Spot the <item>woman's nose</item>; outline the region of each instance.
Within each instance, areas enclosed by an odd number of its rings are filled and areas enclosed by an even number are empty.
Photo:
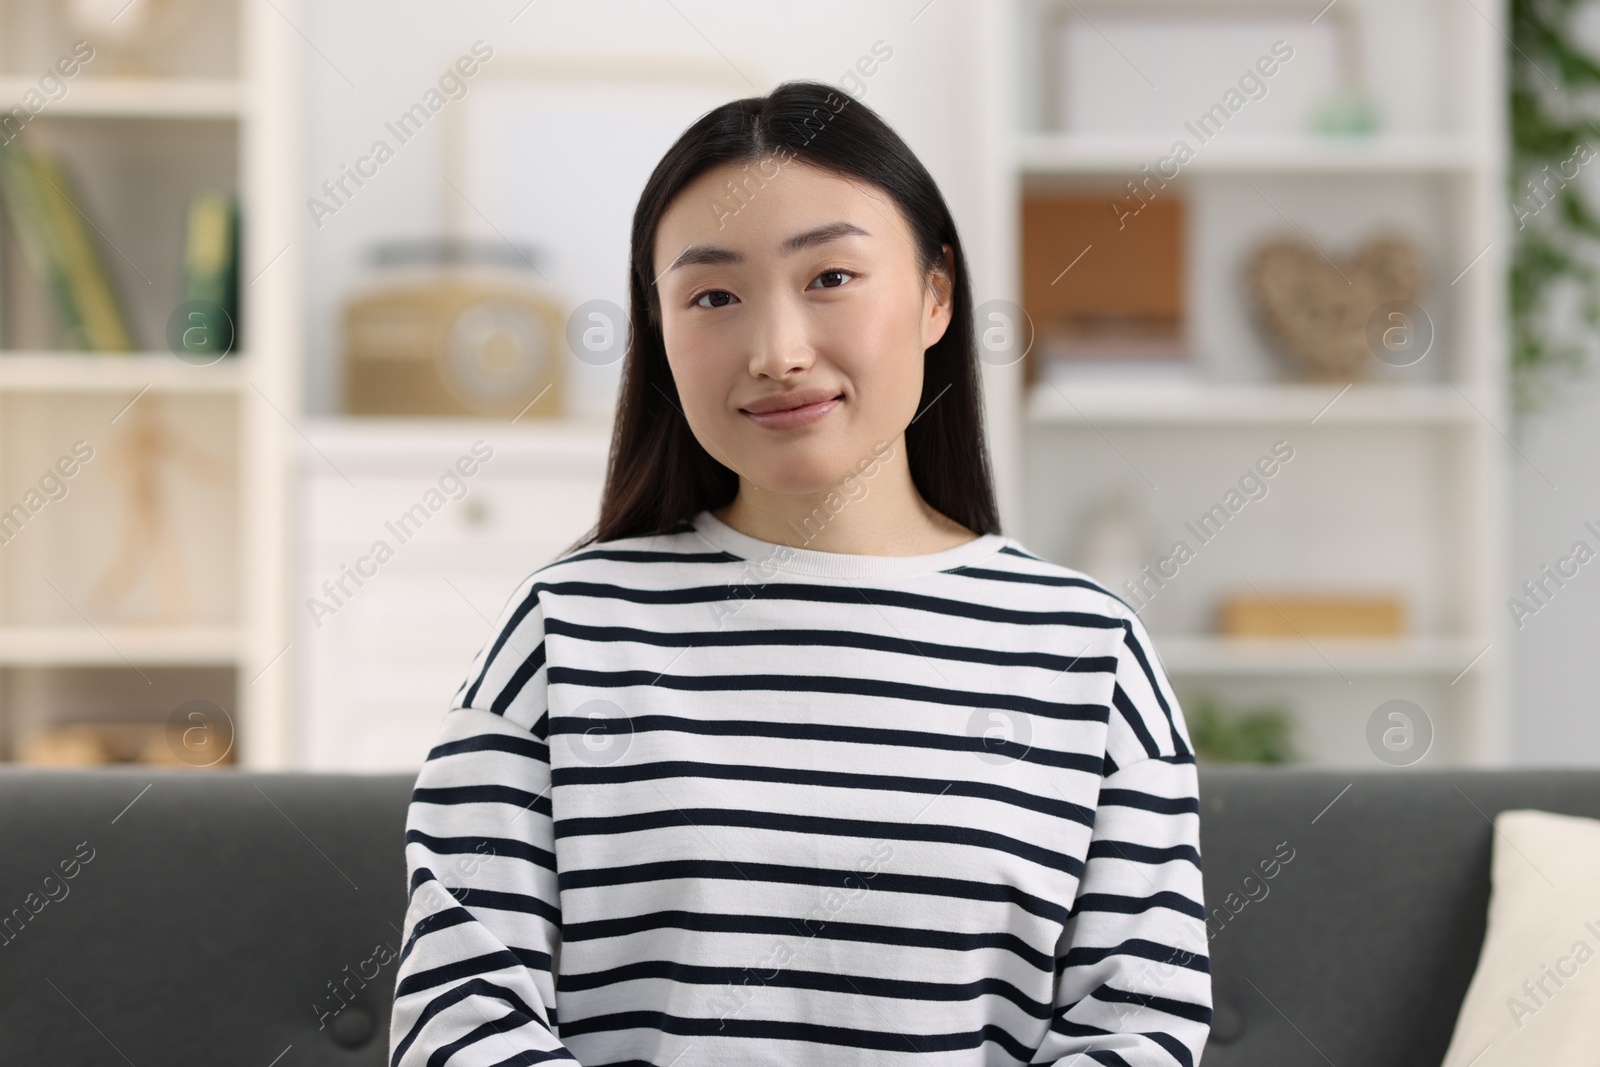
[[[809,366],[815,355],[809,331],[806,311],[797,300],[777,299],[760,303],[756,312],[750,340],[750,370],[754,374],[778,378],[792,370]]]

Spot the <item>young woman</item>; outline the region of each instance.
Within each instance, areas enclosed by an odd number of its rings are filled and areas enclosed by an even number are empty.
[[[951,215],[926,169],[872,110],[822,84],[797,82],[710,111],[686,131],[651,174],[633,219],[629,343],[600,519],[591,535],[520,583],[458,692],[412,794],[405,842],[410,894],[390,1032],[391,1065],[529,1064],[565,1058],[587,1065],[1080,1064],[1193,1067],[1208,1035],[1212,1000],[1201,889],[1196,767],[1181,711],[1141,620],[1092,578],[1041,558],[999,532],[982,429],[970,281]]]

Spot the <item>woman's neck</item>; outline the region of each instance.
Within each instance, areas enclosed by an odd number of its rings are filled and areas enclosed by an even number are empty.
[[[916,490],[904,462],[883,464],[870,480],[856,475],[834,487],[810,493],[786,493],[760,489],[742,478],[736,499],[712,511],[714,516],[736,531],[763,541],[809,550],[860,555],[899,556],[934,554],[974,540],[979,535],[932,508]]]

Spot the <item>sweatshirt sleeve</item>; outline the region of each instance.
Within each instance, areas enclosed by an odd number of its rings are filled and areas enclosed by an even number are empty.
[[[1056,1065],[1097,1063],[1115,1067],[1195,1067],[1211,1029],[1212,993],[1199,852],[1199,807],[1196,763],[1181,710],[1143,624],[1136,615],[1125,615],[1107,734],[1106,757],[1092,835],[1076,899],[1057,950],[1057,977],[1051,1028],[1031,1063]]]
[[[409,893],[389,1034],[390,1067],[444,1063],[534,1063],[576,1059],[557,1036],[555,976],[558,972],[561,924],[554,853],[547,732],[545,645],[537,588],[531,576],[514,592],[456,694],[411,794],[404,837]]]

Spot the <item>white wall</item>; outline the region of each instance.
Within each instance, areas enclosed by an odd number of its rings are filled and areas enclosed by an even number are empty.
[[[1512,631],[1513,750],[1516,761],[1531,763],[1600,765],[1600,571],[1600,559],[1594,559],[1553,592],[1543,607]],[[1514,586],[1541,576],[1541,569],[1569,553],[1578,538],[1600,551],[1600,537],[1583,526],[1588,521],[1600,530],[1600,338],[1589,338],[1588,345],[1595,371],[1577,378],[1514,436],[1517,448],[1509,453],[1512,505],[1510,579]],[[1580,45],[1592,55],[1600,54],[1600,7],[1589,5],[1579,11]],[[1600,203],[1600,167],[1590,163],[1579,176],[1590,206]],[[1520,588],[1512,588],[1505,596],[1520,595]]]
[[[1578,567],[1578,574],[1553,590],[1544,605],[1512,632],[1514,711],[1514,755],[1519,762],[1600,765],[1600,579],[1600,557]],[[1586,521],[1600,530],[1600,377],[1600,372],[1574,385],[1560,402],[1529,423],[1511,458],[1513,507],[1511,577],[1516,585],[1542,576],[1541,568],[1568,554],[1576,540],[1584,540],[1591,550],[1600,550],[1600,536],[1585,527]]]

